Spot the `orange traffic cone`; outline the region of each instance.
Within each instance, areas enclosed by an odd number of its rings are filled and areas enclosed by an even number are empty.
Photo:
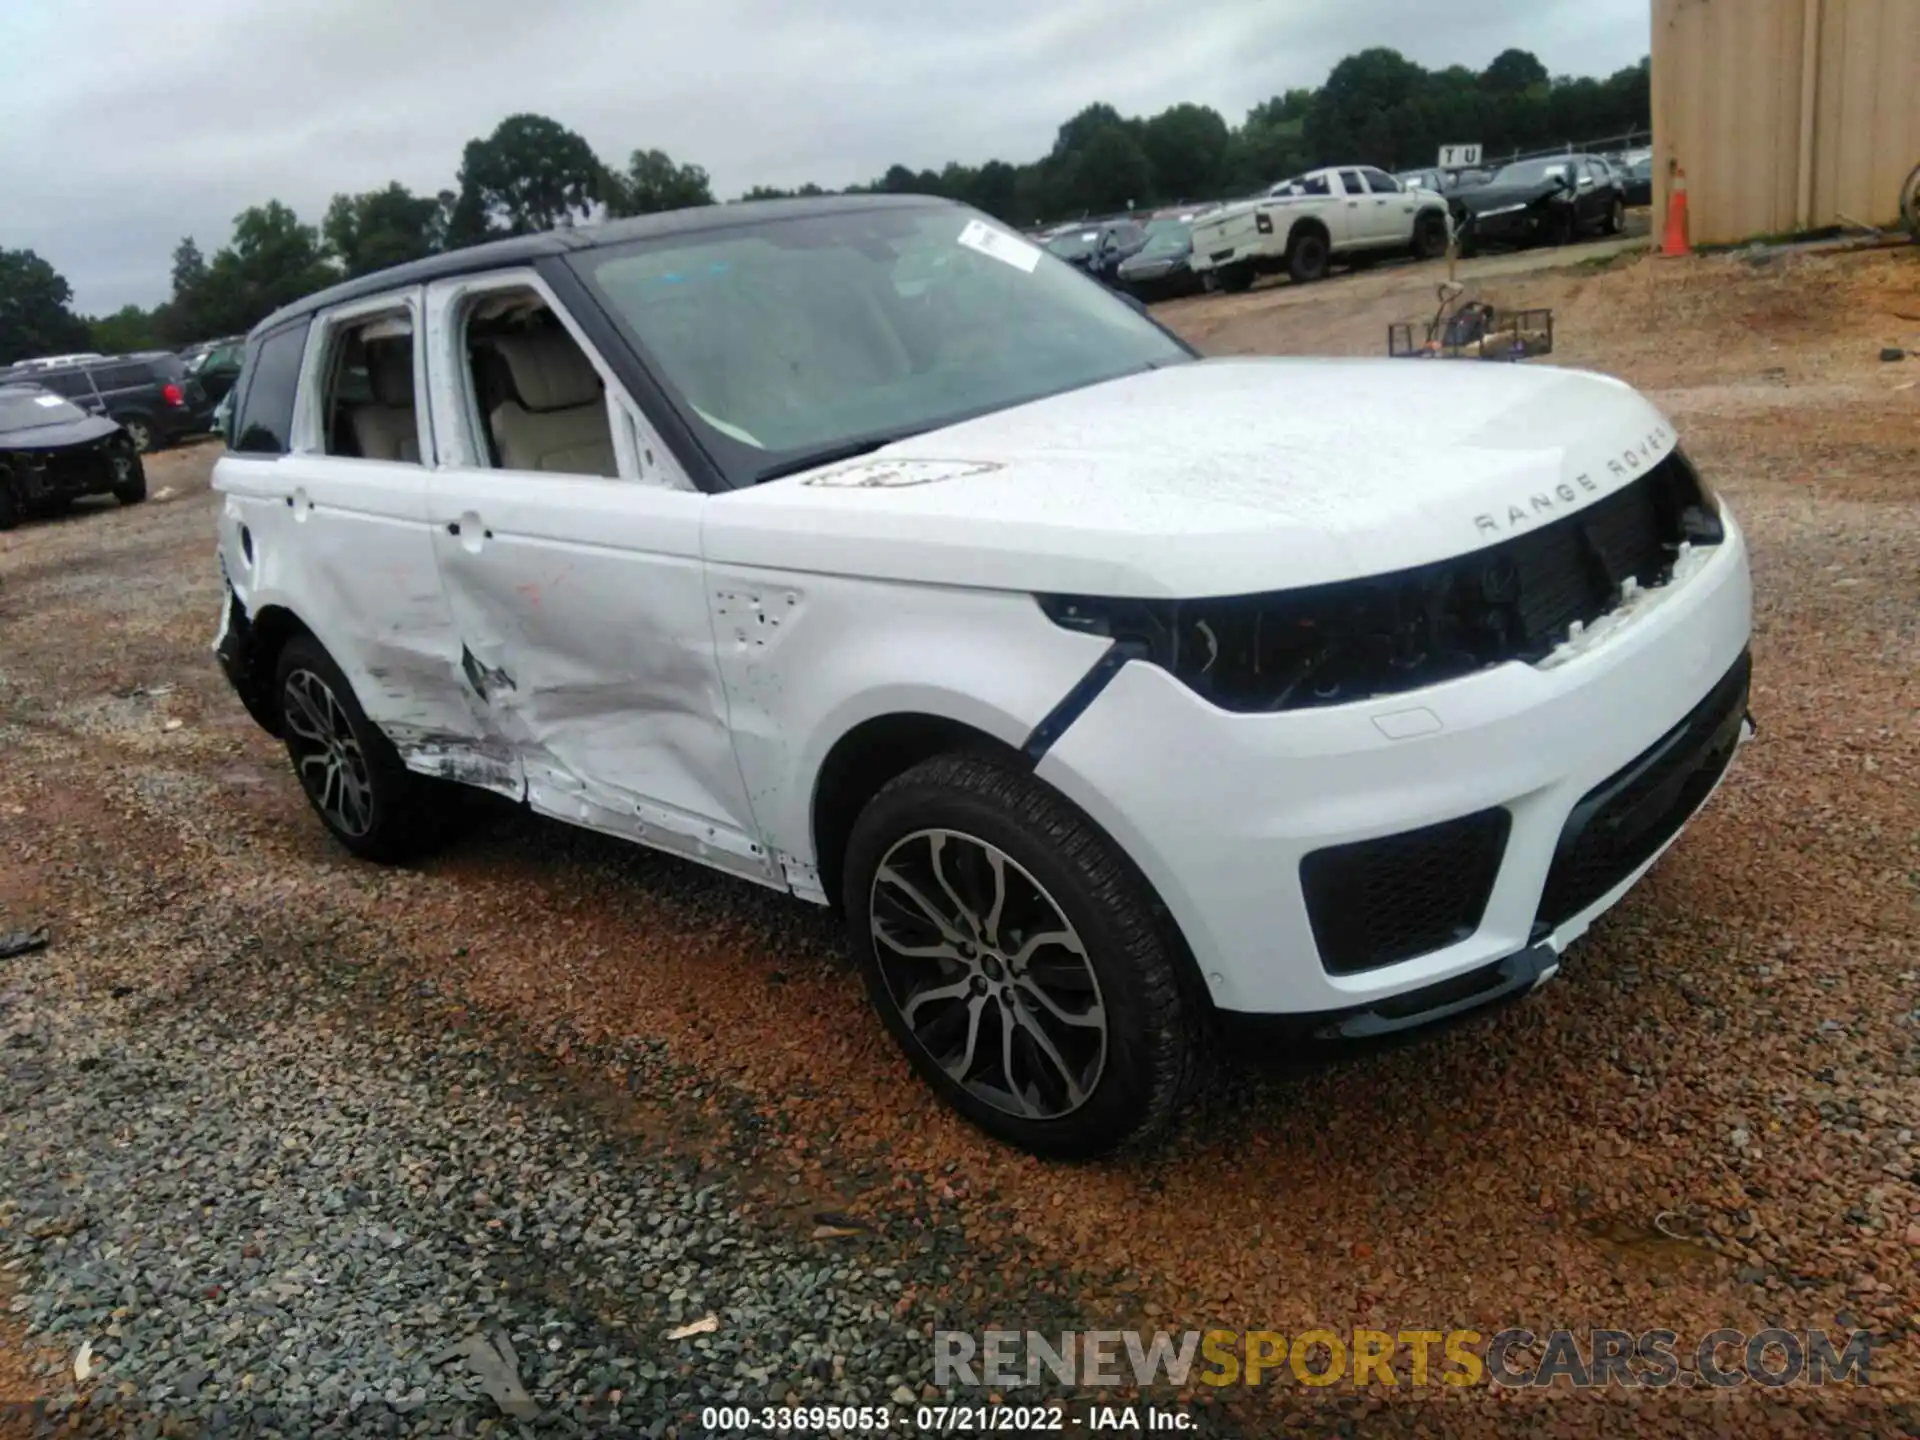
[[[1667,207],[1665,236],[1661,254],[1666,257],[1683,257],[1691,254],[1689,238],[1687,187],[1684,171],[1676,164],[1673,169]]]

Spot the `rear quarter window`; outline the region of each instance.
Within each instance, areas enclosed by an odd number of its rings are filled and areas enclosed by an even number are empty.
[[[311,319],[304,319],[270,334],[252,346],[238,386],[243,392],[232,429],[234,452],[281,455],[288,451],[295,398]]]
[[[142,363],[127,364],[96,368],[91,372],[96,387],[103,392],[124,390],[154,384],[156,379],[150,367]]]

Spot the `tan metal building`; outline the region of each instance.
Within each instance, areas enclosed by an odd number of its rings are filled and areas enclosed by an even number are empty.
[[[1662,235],[1672,163],[1681,166],[1686,178],[1692,243],[1732,243],[1756,236],[1817,230],[1851,221],[1887,226],[1897,221],[1901,184],[1920,159],[1920,0],[1653,0],[1651,46],[1656,238]]]

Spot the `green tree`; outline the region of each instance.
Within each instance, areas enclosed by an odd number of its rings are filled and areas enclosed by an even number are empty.
[[[1307,149],[1323,164],[1363,162],[1393,167],[1403,159],[1396,133],[1396,113],[1419,97],[1429,76],[1424,69],[1391,48],[1374,47],[1345,58],[1335,66],[1307,112],[1305,130]]]
[[[391,182],[384,188],[354,195],[336,194],[320,227],[328,249],[350,277],[362,275],[437,253],[441,238],[441,205],[437,198],[417,196],[397,182]]]
[[[1228,125],[1219,113],[1208,107],[1185,102],[1168,108],[1143,123],[1139,140],[1151,164],[1154,192],[1165,199],[1208,198],[1226,182],[1231,138]]]
[[[545,116],[523,113],[507,117],[489,136],[467,142],[458,175],[459,196],[450,219],[449,245],[469,244],[493,235],[520,235],[570,225],[590,216],[602,196],[606,172],[583,137]]]
[[[609,216],[631,216],[714,204],[709,177],[704,168],[693,164],[677,164],[663,150],[634,150],[625,174],[608,174],[604,197]]]
[[[1549,84],[1549,75],[1543,63],[1530,52],[1513,48],[1504,51],[1491,62],[1481,76],[1481,87],[1497,94],[1518,94]]]
[[[1140,139],[1141,123],[1124,119],[1111,105],[1095,102],[1060,126],[1053,149],[1042,165],[1050,212],[1068,214],[1120,209],[1151,202],[1154,192],[1153,168]]]
[[[302,224],[293,210],[277,200],[249,208],[236,217],[232,241],[214,255],[200,284],[188,298],[193,332],[184,338],[195,339],[245,331],[276,309],[338,280],[338,271],[327,261],[317,227]]]
[[[32,250],[0,250],[0,365],[47,354],[66,353],[91,347],[88,326],[69,309],[72,296],[71,286],[51,265]]]
[[[150,312],[135,304],[129,304],[109,316],[90,318],[86,321],[91,337],[91,348],[108,355],[162,348],[164,341],[158,323],[158,311]]]

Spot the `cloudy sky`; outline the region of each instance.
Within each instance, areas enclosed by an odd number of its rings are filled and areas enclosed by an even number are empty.
[[[171,247],[188,233],[211,255],[242,207],[276,197],[317,223],[331,194],[399,182],[426,194],[451,185],[463,144],[515,110],[544,112],[581,133],[610,164],[645,146],[706,166],[722,199],[757,183],[839,185],[871,179],[896,160],[917,168],[1042,154],[1060,121],[1095,99],[1141,114],[1187,99],[1213,105],[1236,124],[1251,104],[1290,87],[1316,85],[1345,53],[1386,44],[1429,66],[1482,65],[1508,45],[1534,50],[1553,73],[1607,74],[1648,52],[1649,0],[860,0],[84,0],[0,0],[0,247],[36,249],[70,280],[83,313],[165,299]]]

